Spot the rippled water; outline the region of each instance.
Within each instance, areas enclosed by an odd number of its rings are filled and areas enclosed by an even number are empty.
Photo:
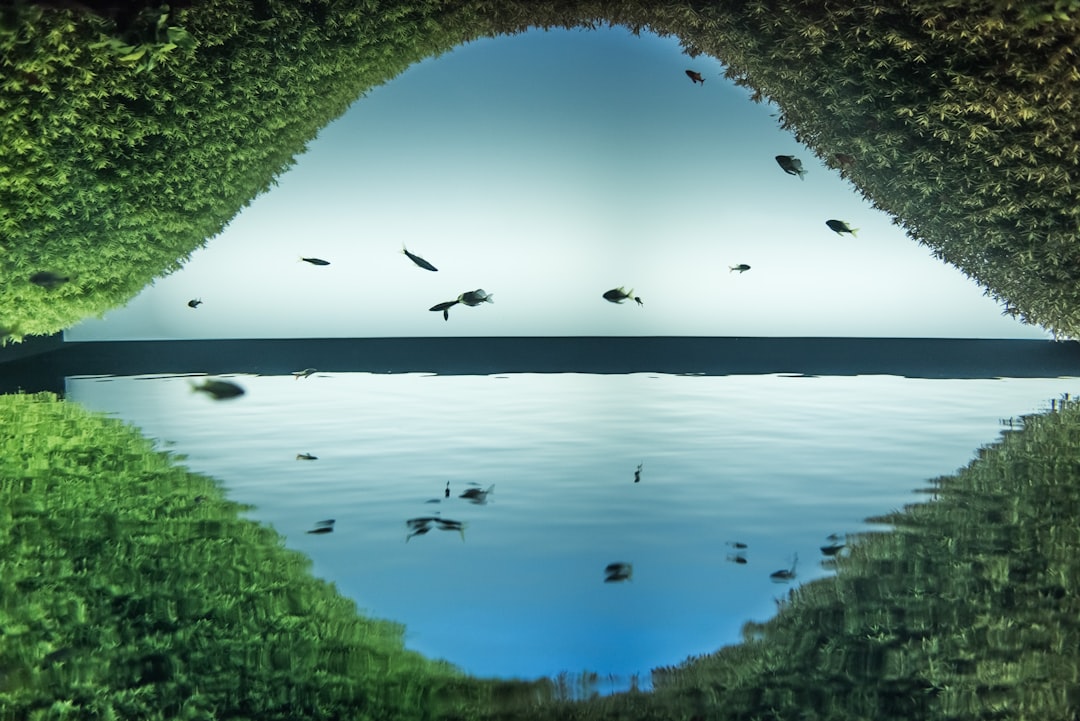
[[[886,530],[864,524],[864,519],[927,498],[915,491],[967,464],[979,446],[995,441],[1005,419],[1046,408],[1051,398],[1078,391],[1076,379],[930,380],[880,376],[839,377],[528,374],[497,376],[441,376],[416,374],[320,373],[298,381],[290,376],[233,376],[248,392],[237,400],[218,402],[190,390],[190,377],[69,377],[68,398],[133,423],[172,451],[187,455],[187,466],[220,479],[232,499],[256,505],[251,517],[271,525],[314,560],[314,574],[332,581],[366,613],[406,624],[406,645],[479,675],[531,677],[589,669],[619,688],[635,673],[647,684],[649,670],[738,641],[743,622],[768,618],[790,587],[769,577],[798,558],[796,583],[829,574],[820,551],[828,535]],[[465,522],[464,533],[434,530],[407,540],[406,518],[432,515]],[[611,562],[633,563],[632,580],[604,584],[604,567]],[[457,497],[468,488],[495,486],[484,506]],[[307,535],[316,521],[336,518],[333,534]],[[745,564],[734,563],[732,541],[746,543]],[[305,451],[319,460],[296,460]]]

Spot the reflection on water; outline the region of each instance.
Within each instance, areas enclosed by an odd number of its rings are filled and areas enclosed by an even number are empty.
[[[373,616],[405,622],[407,646],[482,676],[534,677],[590,668],[619,689],[636,673],[647,686],[648,671],[738,641],[744,622],[769,618],[795,585],[823,577],[857,534],[877,529],[863,520],[910,503],[929,480],[967,464],[976,448],[996,438],[1003,419],[1041,409],[1048,398],[1075,391],[1074,381],[1058,379],[926,380],[879,376],[834,377],[529,374],[458,376],[314,373],[308,377],[240,375],[224,378],[245,388],[243,397],[219,401],[191,391],[192,379],[169,377],[70,378],[68,398],[127,420],[186,456],[189,467],[221,479],[233,500],[256,505],[250,516],[270,524],[314,560],[314,569]]]

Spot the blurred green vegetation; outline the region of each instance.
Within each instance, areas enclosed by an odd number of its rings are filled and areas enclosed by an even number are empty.
[[[119,17],[114,3],[10,0],[0,10],[0,338],[48,334],[126,302],[156,277],[174,271],[255,196],[268,190],[322,128],[371,88],[389,80],[411,64],[476,37],[518,32],[533,26],[587,26],[607,22],[679,36],[690,54],[707,53],[724,61],[730,77],[781,107],[781,122],[918,240],[978,282],[1014,316],[1067,336],[1080,337],[1080,223],[1079,0],[1046,0],[1018,3],[1001,0],[837,0],[608,1],[456,0],[189,0],[176,9],[143,1]],[[28,280],[39,271],[70,279],[49,289]]]

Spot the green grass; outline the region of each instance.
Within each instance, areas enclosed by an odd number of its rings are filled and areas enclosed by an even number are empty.
[[[411,64],[477,37],[519,32],[531,26],[586,26],[605,21],[680,37],[689,54],[707,53],[724,61],[730,77],[781,108],[781,123],[922,244],[978,282],[1014,316],[1064,335],[1080,336],[1080,89],[1080,0],[1027,2],[908,0],[902,3],[859,0],[720,0],[716,2],[461,0],[256,0],[207,0],[174,10],[149,8],[117,19],[27,0],[0,8],[0,300],[0,339],[52,333],[126,302],[155,278],[175,270],[258,194],[268,191],[321,129],[372,88],[393,78]],[[71,279],[51,291],[28,281],[43,270]],[[841,167],[837,153],[854,156],[854,164]]]

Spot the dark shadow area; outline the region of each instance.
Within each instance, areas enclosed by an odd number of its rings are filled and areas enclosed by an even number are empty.
[[[137,375],[167,373],[246,373],[279,376],[309,367],[324,372],[412,373],[421,372],[448,375],[486,375],[504,373],[572,373],[619,374],[649,372],[671,374],[731,375],[784,373],[799,376],[850,375],[892,375],[917,378],[1059,377],[1080,375],[1080,343],[1029,340],[825,338],[578,337],[536,338],[419,338],[158,341],[66,343],[57,351],[0,365],[0,391],[64,391],[64,377],[78,375]]]

